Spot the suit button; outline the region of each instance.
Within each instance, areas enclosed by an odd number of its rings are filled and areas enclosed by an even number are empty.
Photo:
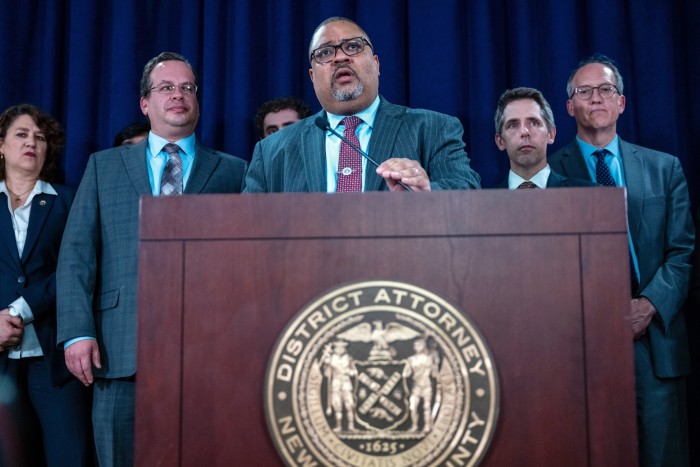
[[[19,276],[17,280],[19,284],[24,283],[25,279],[25,277],[23,276]]]

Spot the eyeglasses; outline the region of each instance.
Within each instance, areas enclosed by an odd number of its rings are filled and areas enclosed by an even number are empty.
[[[575,88],[570,98],[573,98],[574,95],[578,96],[581,100],[588,100],[592,97],[594,90],[598,90],[599,95],[604,99],[608,99],[612,97],[615,93],[619,93],[619,92],[616,86],[611,84],[603,84],[596,87],[587,86],[583,86]]]
[[[149,91],[155,91],[161,94],[169,95],[175,93],[176,89],[179,89],[184,94],[195,94],[198,88],[196,84],[190,83],[183,83],[179,85],[172,84],[168,83],[163,83],[149,89]]]
[[[310,61],[314,59],[320,64],[324,64],[328,63],[334,59],[339,48],[348,56],[353,56],[362,52],[365,48],[365,44],[369,46],[372,51],[372,45],[363,37],[357,37],[342,41],[340,44],[321,47],[313,50],[310,56]]]

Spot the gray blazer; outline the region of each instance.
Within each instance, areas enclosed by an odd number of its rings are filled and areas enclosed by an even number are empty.
[[[419,161],[430,177],[432,189],[467,189],[480,187],[480,176],[469,166],[469,159],[464,149],[463,128],[458,119],[437,112],[394,105],[381,98],[369,144],[369,156],[379,163],[393,157],[409,158]],[[325,133],[315,125],[315,119],[320,116],[326,118],[324,110],[257,142],[246,178],[246,192],[326,192],[327,186],[325,144]],[[376,191],[389,189],[383,179],[376,174],[375,168],[368,163],[365,174],[365,191]]]
[[[131,376],[136,370],[137,290],[139,197],[151,195],[146,158],[146,140],[136,145],[105,150],[91,155],[70,213],[61,246],[57,272],[57,344],[62,345],[66,341],[79,336],[97,337],[103,368],[92,372],[98,377],[115,378]],[[184,193],[238,193],[242,191],[246,163],[241,159],[197,145],[194,163]]]
[[[658,377],[672,377],[686,375],[690,370],[690,364],[684,315],[678,313],[688,293],[691,270],[691,256],[693,251],[694,235],[687,184],[678,158],[671,155],[628,143],[620,139],[619,144],[627,188],[628,223],[640,270],[640,285],[639,294],[648,298],[655,305],[659,315],[653,319],[648,329],[654,370]],[[552,169],[566,176],[590,180],[590,176],[576,139],[547,158]]]

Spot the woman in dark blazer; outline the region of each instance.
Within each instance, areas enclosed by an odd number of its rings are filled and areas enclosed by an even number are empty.
[[[74,194],[72,189],[53,183],[64,139],[63,130],[58,122],[32,105],[13,106],[0,115],[0,395],[0,414],[11,413],[14,424],[19,430],[21,447],[14,446],[17,459],[4,459],[11,463],[77,466],[90,465],[93,459],[91,437],[88,389],[70,374],[65,365],[63,351],[56,346],[56,289],[55,274],[61,240]],[[41,433],[34,432],[26,427],[32,419],[38,420]],[[34,459],[43,446],[44,459]],[[11,452],[13,446],[3,446],[6,453]]]

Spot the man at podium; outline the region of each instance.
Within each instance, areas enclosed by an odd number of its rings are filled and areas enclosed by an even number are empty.
[[[480,177],[471,167],[462,139],[463,129],[458,119],[428,110],[412,109],[392,104],[378,94],[379,59],[366,32],[354,21],[341,17],[331,17],[320,24],[314,32],[309,47],[310,77],[323,111],[257,142],[246,179],[246,192],[353,192],[387,190],[428,191],[432,189],[472,189],[480,187]]]

